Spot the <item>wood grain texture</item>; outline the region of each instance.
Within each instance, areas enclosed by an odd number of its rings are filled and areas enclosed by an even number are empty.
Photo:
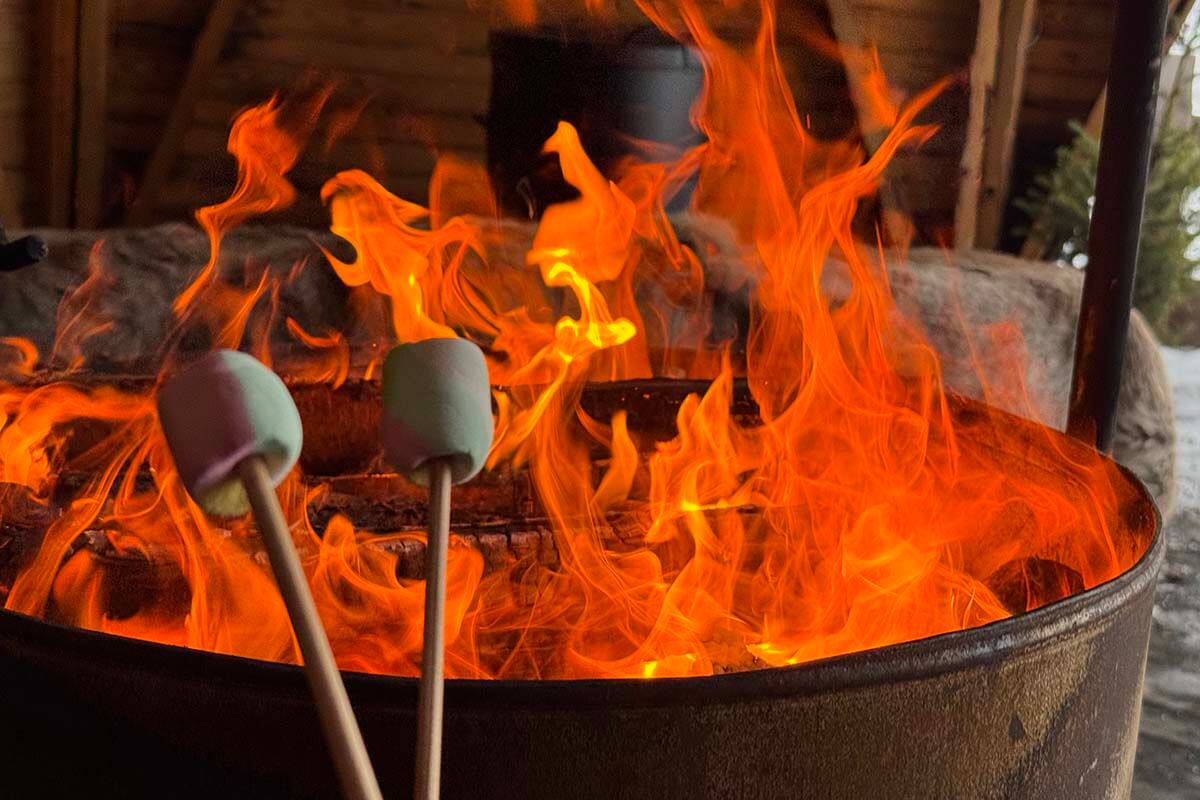
[[[107,159],[107,134],[108,60],[111,13],[111,0],[89,0],[80,5],[77,36],[78,98],[75,155],[73,222],[76,227],[93,228],[100,224],[104,191],[103,183]]]
[[[1012,163],[1020,111],[1024,95],[1029,51],[1033,38],[1037,0],[1005,0],[1001,16],[999,57],[996,66],[994,89],[987,108],[984,130],[984,147],[976,205],[976,217],[972,247],[989,250],[998,248],[1004,215],[1007,206],[1012,173]]]
[[[371,129],[349,138],[350,158],[323,159],[329,163],[363,162],[361,152],[372,148],[386,166],[386,186],[413,200],[423,200],[434,150],[481,160],[484,147],[484,128],[476,120],[487,111],[490,62],[486,49],[489,30],[505,22],[491,5],[470,6],[463,0],[416,4],[355,0],[334,4],[305,0],[248,0],[233,24],[227,48],[194,106],[192,121],[179,143],[175,165],[161,187],[150,219],[176,218],[203,200],[218,199],[221,182],[232,181],[232,160],[224,153],[225,135],[234,112],[294,83],[308,68],[332,77],[346,93],[371,96]],[[114,39],[110,117],[117,162],[136,175],[163,129],[163,110],[177,100],[170,74],[177,69],[180,36],[189,42],[196,35],[186,27],[196,21],[157,12],[148,0],[114,0],[118,19]],[[975,11],[960,4],[951,9],[941,0],[919,0],[915,6],[893,0],[853,0],[855,17],[865,21],[892,83],[908,94],[965,66],[969,48],[962,33],[973,29]],[[824,2],[806,0],[780,7],[780,41],[783,60],[804,116],[821,135],[847,135],[854,125],[842,66],[815,54],[805,39],[824,12]],[[958,109],[951,103],[950,124],[934,145],[938,156],[959,149]],[[939,217],[946,206],[939,196],[926,206],[924,194],[917,193],[913,217]],[[293,209],[286,218],[320,226],[325,220],[318,206],[315,217],[309,209]],[[322,162],[306,154],[296,170],[303,172],[306,161]],[[752,29],[755,19],[742,19],[739,26]]]
[[[41,102],[38,113],[40,133],[37,140],[42,144],[32,162],[39,165],[38,179],[42,186],[42,208],[39,216],[53,226],[70,226],[73,212],[75,154],[75,127],[77,123],[77,61],[79,0],[47,0],[37,6],[38,52],[37,92]]]
[[[129,211],[128,221],[133,224],[143,224],[152,217],[156,196],[166,181],[173,166],[181,144],[191,123],[195,103],[204,91],[220,57],[234,22],[243,5],[243,0],[214,0],[196,43],[183,81],[168,118],[164,132],[147,165],[137,197]]]

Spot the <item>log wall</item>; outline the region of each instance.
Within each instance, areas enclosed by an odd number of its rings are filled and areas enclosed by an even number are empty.
[[[0,224],[14,228],[22,225],[34,216],[31,206],[34,181],[30,173],[33,160],[30,156],[34,125],[33,99],[35,66],[33,62],[34,14],[36,0],[0,0],[0,73]]]
[[[900,210],[914,218],[920,241],[941,245],[952,245],[962,152],[965,145],[969,113],[968,70],[974,49],[979,3],[936,0],[853,0],[865,38],[879,48],[881,64],[890,81],[910,96],[944,77],[955,79],[920,121],[940,124],[942,130],[919,151],[900,154],[890,168],[891,182],[896,185]]]
[[[1039,0],[1037,37],[1029,54],[1025,99],[1022,105],[1014,158],[1013,193],[1018,196],[1026,191],[1037,174],[1053,166],[1056,148],[1071,141],[1070,121],[1084,123],[1107,81],[1109,54],[1112,39],[1115,8],[1113,0]],[[1019,247],[1019,237],[1013,236],[1012,229],[1028,222],[1021,212],[1010,209],[1002,242],[1013,248]]]
[[[371,169],[392,190],[410,199],[423,200],[436,149],[482,159],[484,131],[474,117],[486,109],[489,70],[486,52],[488,18],[468,11],[465,0],[435,0],[427,5],[361,0],[333,3],[315,0],[246,0],[213,75],[195,107],[194,117],[152,215],[156,220],[186,217],[193,207],[224,198],[233,184],[233,160],[224,151],[229,122],[239,109],[266,100],[274,91],[294,86],[310,72],[338,83],[338,97],[348,104],[370,97],[358,132],[328,153],[308,156],[292,174],[300,193],[312,202],[322,180],[340,169],[357,166]],[[204,22],[203,4],[188,2],[127,2],[115,22],[109,122],[122,178],[133,188],[162,133],[194,40]],[[302,222],[319,223],[319,209],[310,201],[292,212]],[[187,7],[188,13],[166,13],[168,5]]]

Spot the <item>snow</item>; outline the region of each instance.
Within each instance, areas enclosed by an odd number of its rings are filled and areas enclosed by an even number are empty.
[[[1163,357],[1173,385],[1177,428],[1178,504],[1176,514],[1166,528],[1168,552],[1157,593],[1145,689],[1133,797],[1137,800],[1181,800],[1200,797],[1200,350],[1162,349]]]
[[[1177,425],[1178,446],[1177,467],[1179,478],[1179,502],[1181,511],[1188,508],[1193,512],[1200,511],[1200,349],[1184,350],[1163,347],[1162,355],[1173,385]]]

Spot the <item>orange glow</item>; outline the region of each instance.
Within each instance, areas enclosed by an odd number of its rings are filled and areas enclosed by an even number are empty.
[[[286,322],[287,331],[297,340],[314,352],[314,356],[299,363],[288,375],[294,379],[309,383],[327,384],[332,390],[340,387],[348,378],[350,367],[350,355],[348,346],[341,334],[335,331],[325,336],[319,336],[308,333],[290,316]]]
[[[457,536],[448,557],[447,675],[480,678],[654,678],[792,664],[983,625],[1049,601],[1110,579],[1132,566],[1146,537],[1118,531],[1130,489],[1110,463],[1029,423],[957,401],[944,389],[938,355],[893,301],[882,251],[854,240],[851,221],[899,149],[920,146],[934,131],[913,121],[942,88],[940,84],[898,106],[872,56],[864,89],[886,138],[868,159],[859,141],[819,141],[799,121],[775,50],[773,6],[764,3],[759,36],[742,48],[721,40],[695,2],[642,4],[647,16],[665,30],[683,32],[701,51],[707,86],[695,114],[706,141],[667,164],[624,163],[613,180],[600,173],[566,122],[544,144],[580,197],[547,209],[534,233],[499,217],[482,168],[445,156],[432,177],[430,209],[399,198],[363,170],[333,174],[321,191],[335,233],[355,246],[351,261],[326,255],[350,293],[357,331],[307,329],[280,311],[280,290],[304,265],[282,278],[267,270],[234,287],[218,273],[220,240],[234,225],[292,203],[297,191],[285,177],[305,148],[329,92],[291,106],[276,99],[239,115],[229,139],[240,179],[229,200],[196,213],[211,242],[211,257],[174,305],[178,329],[162,351],[164,372],[183,359],[182,332],[200,326],[214,346],[246,347],[296,381],[336,388],[352,378],[374,378],[380,353],[396,342],[468,336],[484,347],[496,392],[496,442],[480,485],[459,490],[459,499],[530,486],[528,530],[545,534],[535,554],[514,545],[499,561]],[[3,597],[6,609],[110,633],[294,664],[298,660],[288,622],[250,520],[209,521],[183,491],[157,424],[151,389],[92,385],[70,372],[42,381],[33,344],[9,338],[4,343],[10,382],[0,386],[0,472],[53,512],[43,541]],[[335,515],[319,536],[307,510],[330,489],[298,468],[279,492],[339,663],[347,669],[412,676],[419,668],[424,586],[398,572],[403,552],[424,540],[421,526],[377,535]],[[598,419],[583,409],[597,383],[638,379],[650,395],[681,377],[705,382],[674,411],[674,433],[660,437],[637,427],[629,408]],[[109,277],[98,246],[89,279],[63,303],[53,359],[73,370],[83,364],[88,338],[112,323],[102,303]],[[665,201],[694,175],[693,218],[718,221],[738,238],[736,251],[715,259],[673,229]],[[749,330],[729,335],[713,297],[746,293]],[[988,397],[1024,399],[1023,364],[1017,360]],[[1034,561],[1061,565],[1061,579],[1019,582]],[[844,272],[853,288],[835,301],[822,285],[831,269]],[[288,357],[273,358],[271,330],[290,334]],[[356,362],[352,340],[365,326],[373,340]],[[1014,329],[995,329],[995,345],[1013,353]],[[512,0],[513,14],[533,20],[534,4]],[[741,408],[750,398],[759,409],[755,422]]]
[[[0,353],[4,353],[3,366],[0,366],[0,374],[11,379],[32,377],[37,366],[39,358],[37,347],[30,341],[17,337],[0,337]]]

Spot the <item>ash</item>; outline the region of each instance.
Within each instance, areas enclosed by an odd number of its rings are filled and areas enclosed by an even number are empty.
[[[1157,593],[1145,689],[1133,793],[1134,800],[1180,800],[1200,798],[1200,350],[1187,351],[1162,348],[1163,357],[1173,384],[1176,414],[1178,495],[1176,512],[1166,528],[1168,553]]]

